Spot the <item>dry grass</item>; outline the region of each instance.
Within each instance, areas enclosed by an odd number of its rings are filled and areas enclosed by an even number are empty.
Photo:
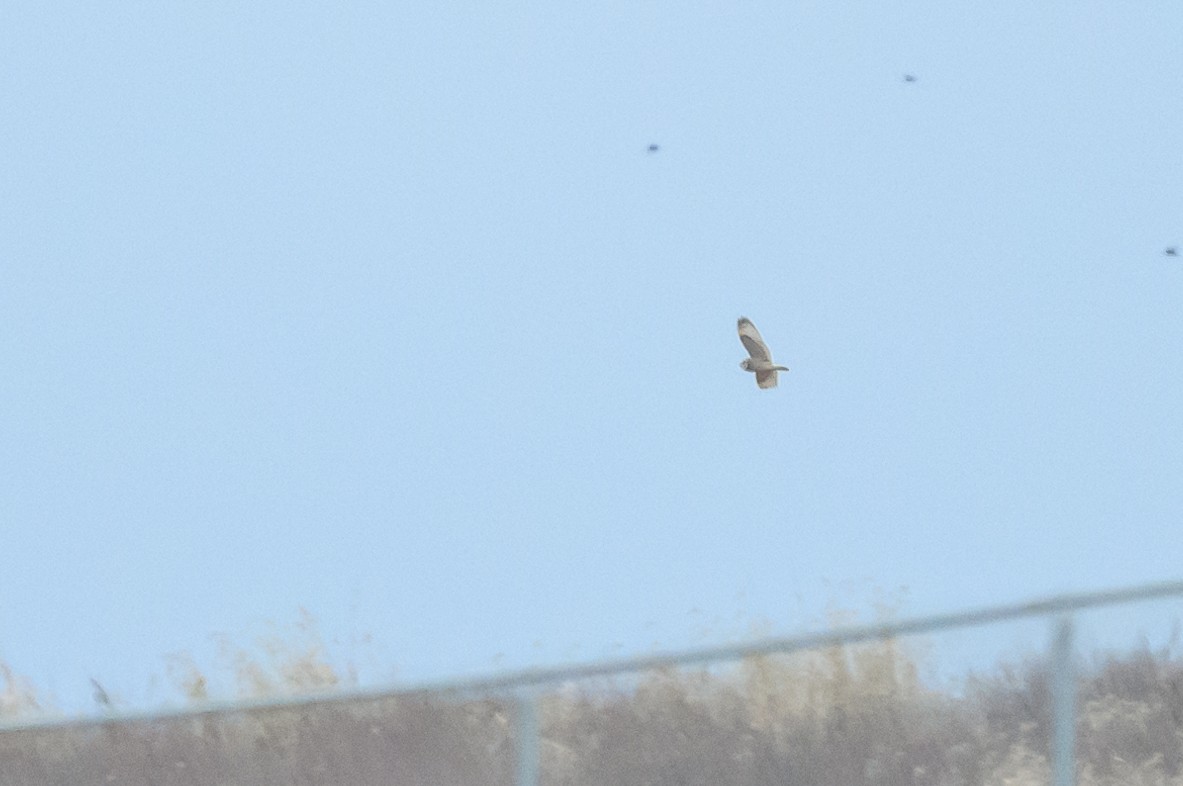
[[[15,674],[8,665],[0,660],[0,718],[9,717],[38,711],[42,709],[32,685],[25,679]]]
[[[957,696],[928,687],[917,676],[916,660],[893,641],[779,657],[753,658],[726,672],[659,671],[625,684],[600,683],[567,688],[543,697],[542,782],[548,786],[698,786],[804,784],[811,786],[1002,785],[1046,784],[1049,779],[1050,702],[1047,671],[1039,659],[998,667],[989,675],[970,678]],[[53,783],[188,784],[267,786],[274,784],[440,784],[458,786],[511,783],[514,749],[510,709],[497,700],[450,702],[437,696],[312,705],[295,709],[218,713],[193,718],[0,733],[0,786]],[[1183,785],[1183,664],[1168,652],[1144,649],[1095,661],[1080,680],[1079,759],[1082,785]],[[235,693],[252,696],[331,689],[341,684],[309,625],[296,647],[289,640],[244,650],[226,645],[223,656],[235,674]],[[0,713],[26,712],[39,705],[29,685],[0,665]],[[178,657],[169,666],[175,685],[195,703],[208,699],[207,679],[194,662]]]

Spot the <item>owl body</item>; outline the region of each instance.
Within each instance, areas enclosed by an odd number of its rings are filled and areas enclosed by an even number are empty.
[[[741,342],[749,353],[750,357],[741,361],[740,367],[746,371],[755,373],[758,387],[762,389],[777,387],[777,371],[789,371],[787,367],[775,365],[772,360],[770,351],[752,322],[745,317],[741,317],[737,324],[738,332]]]

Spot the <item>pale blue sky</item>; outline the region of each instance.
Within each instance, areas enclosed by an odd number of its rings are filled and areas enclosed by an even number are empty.
[[[1162,252],[1183,240],[1183,6],[1176,2],[637,2],[509,3],[5,3],[0,22],[0,658],[69,707],[93,674],[138,701],[170,651],[204,652],[213,632],[244,636],[307,607],[330,637],[372,634],[380,653],[366,679],[436,677],[716,641],[755,621],[778,633],[814,627],[831,604],[862,610],[902,587],[908,614],[1179,576],[1183,561],[1183,262]],[[791,372],[767,392],[741,370],[735,318],[750,316]]]

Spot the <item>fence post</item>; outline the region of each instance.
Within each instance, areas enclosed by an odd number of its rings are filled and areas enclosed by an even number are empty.
[[[1073,656],[1073,620],[1071,614],[1064,614],[1055,621],[1051,651],[1051,687],[1053,707],[1053,735],[1052,739],[1053,781],[1054,786],[1074,786],[1076,779],[1075,750],[1076,720],[1075,694],[1076,690]]]
[[[538,786],[539,737],[539,730],[536,703],[532,691],[524,691],[517,694],[515,701],[516,786]]]

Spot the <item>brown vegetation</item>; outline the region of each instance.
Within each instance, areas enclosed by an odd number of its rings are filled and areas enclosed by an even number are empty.
[[[968,679],[956,694],[927,687],[917,678],[914,664],[892,642],[783,657],[750,659],[728,672],[657,671],[628,684],[591,684],[557,691],[542,698],[542,783],[551,786],[695,786],[805,784],[810,786],[1007,785],[1045,784],[1049,779],[1050,706],[1047,671],[1037,659]],[[309,705],[297,708],[215,713],[194,717],[0,733],[0,786],[31,784],[217,784],[221,786],[269,786],[273,784],[389,784],[462,786],[511,783],[514,757],[512,706],[495,699],[463,702],[425,696]],[[1078,754],[1082,785],[1183,784],[1183,663],[1164,652],[1141,651],[1097,660],[1080,679]],[[326,686],[323,670],[298,669],[287,676],[304,685]],[[182,670],[193,696],[204,697],[204,681],[195,670]],[[10,673],[0,672],[9,687],[0,696],[22,695]],[[269,671],[261,681],[274,689]]]

